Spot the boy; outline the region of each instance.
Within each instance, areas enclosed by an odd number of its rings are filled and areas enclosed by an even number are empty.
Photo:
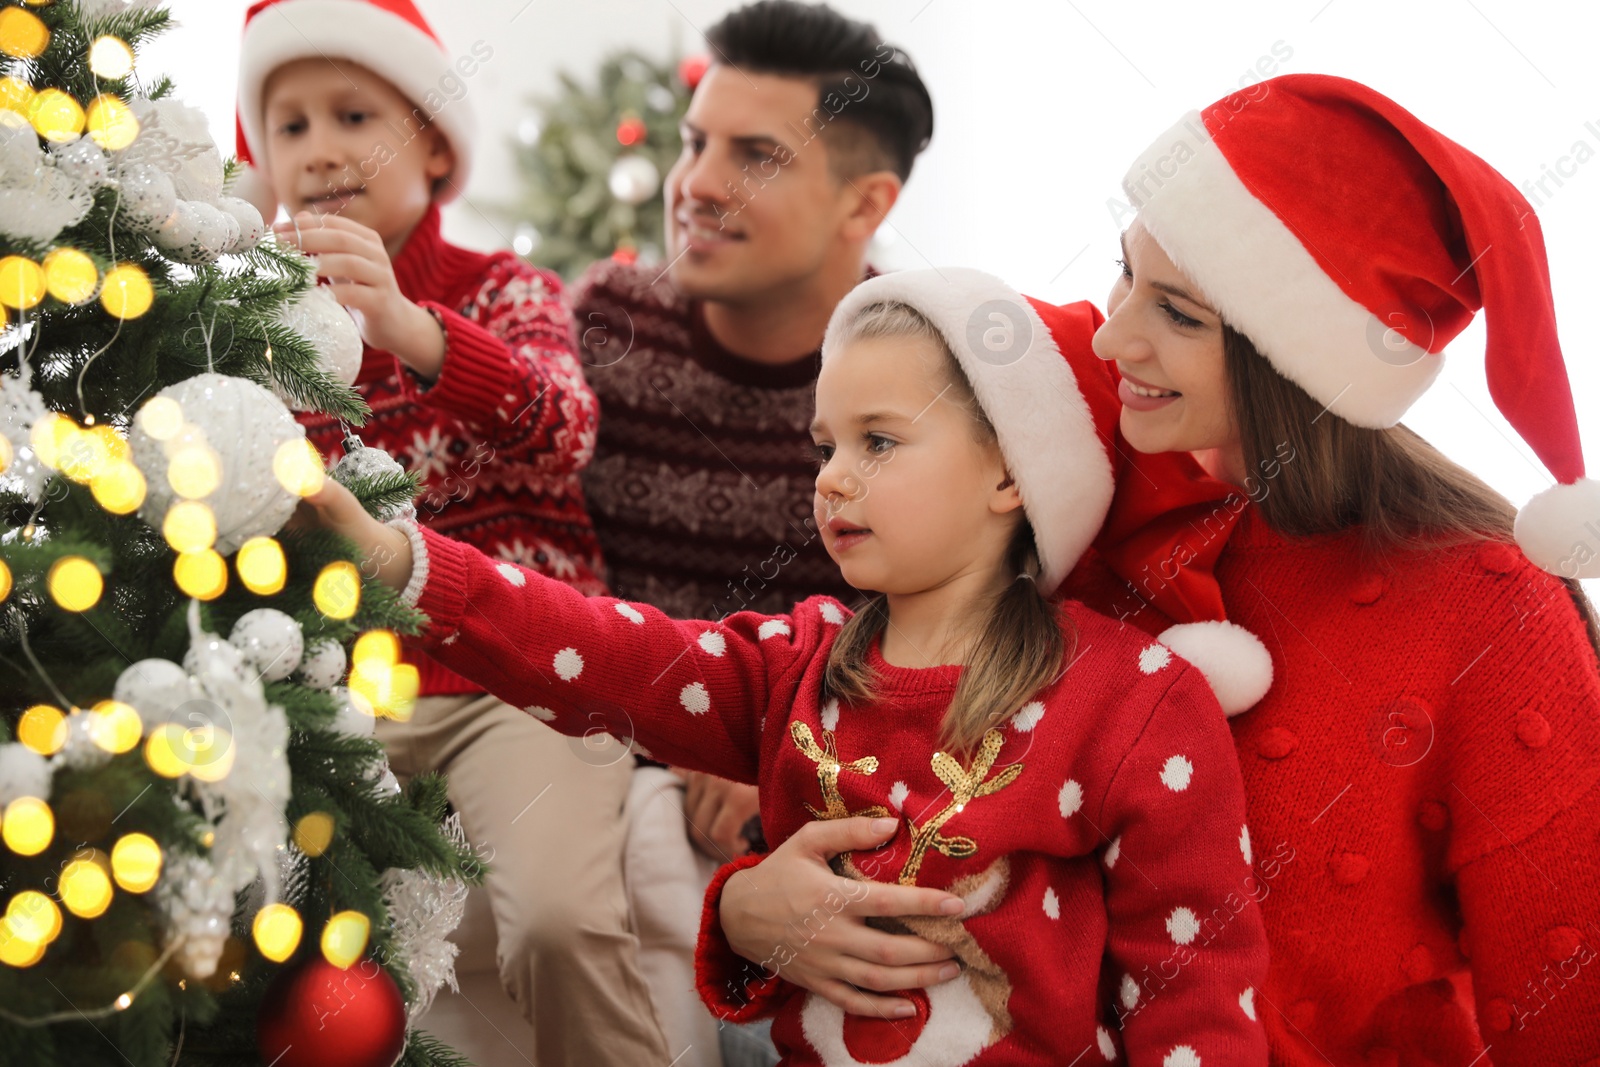
[[[367,346],[356,385],[374,412],[361,437],[423,475],[419,520],[496,556],[562,579],[586,593],[604,593],[598,545],[584,506],[579,474],[592,455],[598,407],[582,376],[557,279],[505,253],[483,255],[450,245],[440,235],[439,204],[458,195],[471,163],[473,128],[461,82],[494,52],[481,42],[460,59],[448,55],[410,0],[264,0],[247,12],[240,76],[240,158],[256,166],[292,219],[276,228],[279,239],[314,255],[334,297],[358,314]],[[622,884],[623,811],[632,761],[587,758],[533,720],[418,653],[422,695],[409,722],[380,721],[377,731],[398,774],[443,770],[470,839],[493,850],[488,880],[502,981],[534,1028],[536,1058],[540,1063],[666,1064],[671,1058],[638,970]],[[340,442],[344,427],[326,416],[305,414],[308,435],[327,454]]]

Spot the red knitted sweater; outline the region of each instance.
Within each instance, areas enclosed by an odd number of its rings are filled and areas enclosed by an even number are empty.
[[[1268,980],[1256,997],[1275,1063],[1284,1067],[1600,1066],[1600,669],[1566,588],[1507,544],[1481,544],[1396,555],[1380,566],[1362,552],[1358,532],[1292,541],[1270,531],[1253,506],[1245,506],[1216,572],[1232,619],[1260,636],[1273,654],[1276,682],[1259,706],[1230,720],[1246,786],[1250,828],[1258,857],[1277,857],[1261,904],[1272,953]],[[715,926],[718,879],[709,898],[701,967],[726,966],[727,943]],[[1095,606],[1116,616],[1139,606],[1127,597]]]
[[[1066,670],[1011,719],[989,731],[978,754],[961,762],[938,751],[938,728],[962,672],[958,666],[911,669],[890,666],[873,650],[879,698],[865,707],[821,699],[822,670],[848,612],[832,597],[811,597],[781,616],[742,611],[716,622],[676,621],[650,606],[580,593],[427,531],[410,592],[429,616],[428,647],[443,662],[564,733],[601,729],[644,745],[670,763],[760,785],[763,827],[779,843],[811,819],[896,814],[902,826],[887,848],[852,856],[843,872],[859,879],[940,886],[967,898],[965,917],[909,921],[916,933],[949,945],[966,965],[963,975],[919,999],[920,1016],[904,1021],[848,1019],[829,1003],[778,981],[703,990],[730,1016],[776,1007],[775,1040],[791,1064],[915,1063],[927,1067],[1127,1062],[1145,1067],[1264,1065],[1265,1041],[1253,992],[1267,965],[1240,782],[1226,722],[1203,676],[1143,633],[1066,600],[1060,611],[1077,649]],[[1120,1032],[1106,993],[1121,982],[1125,999]]]
[[[402,294],[438,317],[448,342],[443,368],[435,382],[427,383],[387,352],[366,347],[356,387],[372,409],[372,418],[356,431],[367,446],[381,448],[422,476],[423,490],[416,502],[419,521],[483,550],[568,582],[586,593],[604,593],[599,546],[585,508],[579,474],[593,456],[598,404],[584,380],[557,276],[530,266],[509,253],[480,254],[443,241],[436,205],[421,221],[392,265]],[[480,692],[481,688],[424,656],[409,639],[407,659],[418,664],[422,695]],[[344,431],[339,421],[316,412],[297,415],[324,456],[338,456]]]

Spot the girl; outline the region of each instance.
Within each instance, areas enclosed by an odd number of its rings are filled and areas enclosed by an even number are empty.
[[[894,1018],[861,1019],[787,985],[775,997],[774,1039],[790,1064],[1063,1064],[1084,1056],[1166,1067],[1265,1062],[1253,991],[1265,967],[1239,779],[1222,713],[1203,675],[1141,632],[1050,595],[1090,545],[1113,499],[1113,467],[1106,448],[1116,411],[1108,376],[1088,350],[1093,308],[1034,306],[986,274],[950,269],[890,275],[863,283],[836,310],[824,347],[813,428],[820,461],[815,503],[827,548],[852,586],[875,592],[853,618],[835,599],[814,596],[780,617],[741,613],[714,622],[678,622],[641,604],[591,597],[411,525],[381,526],[334,484],[312,500],[327,524],[357,539],[388,581],[430,617],[426,650],[563,733],[598,727],[647,747],[658,759],[761,785],[763,827],[780,842],[810,821],[869,816],[896,828],[886,847],[840,858],[846,893],[810,919],[820,928],[877,882],[948,890],[940,914],[890,926],[947,947],[951,979]],[[1106,994],[1120,983],[1126,1010],[1118,1036]]]
[[[1293,851],[1263,902],[1273,966],[1261,995],[1273,1062],[1286,1065],[1572,1065],[1600,1058],[1600,982],[1592,965],[1600,906],[1600,669],[1592,611],[1573,578],[1600,576],[1600,486],[1584,476],[1576,420],[1556,332],[1542,237],[1531,207],[1492,168],[1371,89],[1339,78],[1288,75],[1194,113],[1156,141],[1124,179],[1140,217],[1124,236],[1124,264],[1093,346],[1122,376],[1122,428],[1134,449],[1197,456],[1241,491],[1241,513],[1215,570],[1231,616],[1272,639],[1275,685],[1258,707],[1232,724],[1257,841],[1286,842]],[[1486,365],[1495,403],[1557,481],[1517,514],[1509,503],[1396,421],[1439,372],[1440,351],[1481,306],[1488,311]],[[769,927],[811,906],[822,870],[791,850],[729,880],[722,913],[731,943],[754,955]],[[860,929],[835,923],[829,951],[792,974],[810,987],[871,946]],[[782,898],[749,889],[755,879],[798,887]],[[1103,605],[1122,614],[1141,606],[1127,592]]]

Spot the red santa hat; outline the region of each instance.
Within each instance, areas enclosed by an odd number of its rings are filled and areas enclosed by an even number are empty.
[[[269,219],[278,206],[267,182],[253,166],[265,157],[264,90],[269,76],[282,65],[305,57],[353,61],[379,74],[426,114],[431,125],[443,133],[455,154],[455,170],[437,198],[443,203],[453,199],[466,184],[471,168],[476,126],[469,100],[446,93],[453,60],[412,0],[257,0],[246,11],[238,85],[237,156],[245,166],[234,192],[256,204]]]
[[[1571,389],[1559,344],[1545,250],[1539,222],[1524,197],[1490,165],[1365,85],[1328,75],[1288,75],[1267,81],[1190,114],[1152,143],[1127,172],[1122,184],[1143,225],[1230,325],[1244,333],[1277,370],[1342,419],[1369,428],[1393,427],[1440,373],[1444,349],[1480,308],[1487,311],[1486,375],[1498,409],[1545,464],[1558,484],[1534,496],[1516,517],[1515,538],[1530,560],[1561,577],[1600,577],[1600,546],[1592,542],[1600,523],[1600,483],[1586,477]]]
[[[1265,694],[1273,679],[1270,655],[1255,635],[1227,621],[1211,567],[1222,544],[1183,555],[1176,547],[1193,532],[1187,523],[1195,506],[1220,505],[1230,489],[1205,475],[1187,453],[1138,454],[1120,438],[1115,372],[1092,352],[1092,336],[1104,318],[1088,301],[1058,307],[1022,296],[997,278],[975,269],[946,268],[889,273],[861,283],[835,309],[823,344],[822,361],[834,358],[853,320],[871,304],[896,303],[913,307],[936,327],[959,364],[992,425],[1035,536],[1041,569],[1035,580],[1045,596],[1053,595],[1092,544],[1121,574],[1139,557],[1182,560],[1151,601],[1178,624],[1159,634],[1159,640],[1203,672],[1229,715],[1248,709]],[[1218,507],[1228,528],[1238,512]]]

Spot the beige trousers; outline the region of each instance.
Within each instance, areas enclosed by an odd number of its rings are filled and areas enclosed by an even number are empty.
[[[635,760],[608,736],[572,740],[490,695],[422,697],[408,723],[379,720],[377,734],[398,777],[439,770],[449,776],[448,793],[468,836],[491,866],[486,881],[497,934],[497,960],[502,983],[535,1031],[534,1062],[540,1067],[567,1065],[666,1067],[672,1060],[637,961],[639,943],[632,927],[623,881],[624,811]]]

